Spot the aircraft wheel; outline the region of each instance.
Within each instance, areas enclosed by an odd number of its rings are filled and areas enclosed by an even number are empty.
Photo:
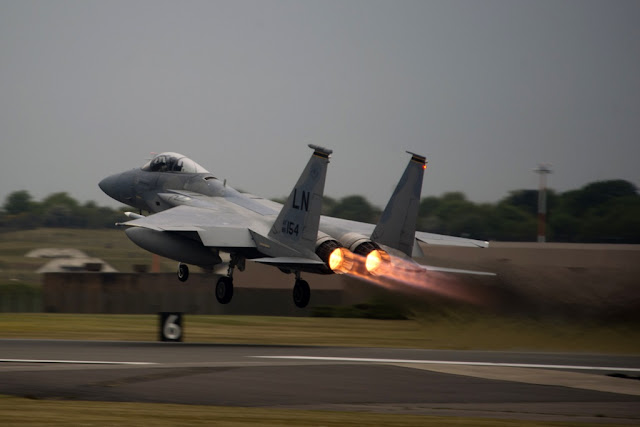
[[[304,308],[308,305],[310,298],[310,288],[308,284],[305,280],[299,279],[295,283],[293,290],[293,299],[296,306],[300,308]]]
[[[215,292],[216,294],[216,298],[220,304],[226,304],[230,302],[233,296],[233,282],[231,278],[224,276],[219,279],[217,283]]]
[[[178,269],[178,273],[177,273],[179,281],[183,282],[187,281],[187,280],[189,276],[189,269],[187,265],[182,263],[180,263]]]

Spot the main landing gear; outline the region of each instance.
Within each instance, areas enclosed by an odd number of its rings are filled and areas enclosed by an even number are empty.
[[[187,265],[183,263],[179,263],[177,275],[178,275],[178,279],[182,282],[186,282],[189,276],[189,269]]]
[[[215,293],[217,301],[221,304],[228,304],[231,300],[233,296],[233,272],[236,265],[242,272],[244,269],[244,264],[245,260],[243,257],[232,254],[228,267],[227,276],[220,277],[216,285]]]
[[[217,301],[221,304],[226,304],[230,302],[233,296],[233,281],[232,277],[226,276],[221,276],[216,284],[215,293]]]
[[[295,284],[293,290],[293,297],[294,303],[297,307],[302,308],[306,307],[308,305],[310,298],[310,288],[308,282],[300,278],[300,272],[295,272],[296,277]]]
[[[227,276],[223,276],[218,279],[215,289],[215,294],[217,301],[221,304],[228,304],[232,299],[234,291],[233,284],[233,271],[237,265],[241,270],[244,270],[244,259],[236,256],[232,256],[228,267]],[[300,308],[305,308],[308,304],[310,300],[310,288],[307,281],[301,279],[300,272],[296,271],[295,274],[296,278],[293,290],[293,300],[295,305]],[[181,282],[185,282],[189,276],[189,267],[185,264],[180,262],[177,273],[178,278]]]

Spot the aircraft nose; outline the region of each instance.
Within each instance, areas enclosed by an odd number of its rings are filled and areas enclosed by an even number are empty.
[[[105,178],[99,182],[99,186],[103,192],[115,200],[119,200],[119,188],[118,184],[119,174],[115,174]]]

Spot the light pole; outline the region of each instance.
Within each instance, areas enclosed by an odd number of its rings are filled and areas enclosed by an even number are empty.
[[[538,168],[533,170],[540,175],[538,198],[538,230],[537,241],[543,244],[546,240],[546,216],[547,210],[546,201],[546,176],[552,172],[549,164],[539,164]]]

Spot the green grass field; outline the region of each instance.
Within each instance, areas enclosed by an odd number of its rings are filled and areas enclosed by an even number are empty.
[[[531,421],[521,420],[427,416],[353,412],[317,411],[255,408],[245,408],[187,405],[134,403],[63,401],[50,401],[19,398],[0,395],[0,412],[3,426],[68,426],[72,425],[93,426],[149,425],[158,426],[185,426],[208,425],[235,427],[254,425],[269,426],[385,426],[394,427],[417,426],[433,427],[440,426],[516,427],[549,426],[585,426],[593,424],[579,423]],[[611,426],[616,424],[597,424]]]
[[[592,325],[485,317],[446,317],[405,320],[390,320],[241,316],[208,316],[186,315],[184,321],[185,341],[239,344],[344,346],[495,350],[566,351],[630,354],[640,354],[640,330],[632,325]],[[0,317],[0,338],[29,338],[157,341],[157,317],[153,315],[113,315],[2,313]]]

